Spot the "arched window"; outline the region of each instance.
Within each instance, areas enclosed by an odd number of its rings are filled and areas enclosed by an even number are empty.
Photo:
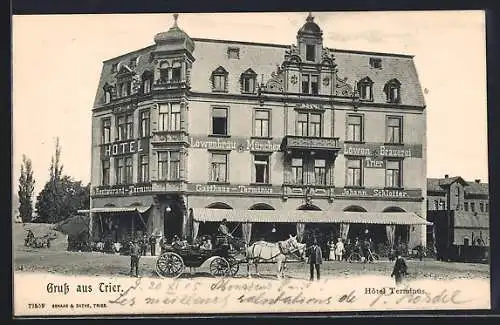
[[[248,209],[251,210],[276,210],[271,205],[264,203],[258,203],[253,205]]]
[[[213,91],[222,92],[226,92],[227,90],[227,82],[228,72],[221,66],[220,66],[215,70],[213,71],[211,77],[212,89]]]
[[[318,206],[311,204],[305,204],[301,206],[296,210],[302,210],[317,211],[321,211],[321,210]]]
[[[347,212],[367,212],[365,208],[358,206],[352,205],[347,207],[342,211]]]
[[[167,61],[164,61],[160,63],[159,68],[159,79],[161,83],[167,82],[168,78],[169,70],[169,65]]]
[[[369,77],[365,77],[358,82],[358,91],[360,100],[372,101],[373,99],[373,82]]]
[[[232,207],[225,203],[221,202],[215,202],[209,205],[205,207],[207,208],[216,209],[232,209]]]
[[[401,83],[396,79],[392,79],[386,83],[384,87],[384,91],[386,95],[386,99],[388,103],[400,103],[401,101],[400,93],[401,87]]]
[[[240,77],[241,89],[241,93],[246,93],[251,94],[255,93],[256,86],[256,82],[257,74],[250,68],[243,72]]]
[[[181,81],[182,76],[181,72],[181,68],[182,68],[181,62],[174,62],[172,66],[172,76],[171,78],[173,82],[177,82]]]
[[[399,207],[387,207],[387,208],[382,211],[384,212],[406,212],[405,210]]]

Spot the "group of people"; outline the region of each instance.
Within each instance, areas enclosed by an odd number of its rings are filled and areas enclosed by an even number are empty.
[[[345,254],[345,247],[342,238],[338,238],[336,242],[332,239],[331,239],[327,242],[328,254],[327,260],[336,261],[342,261]]]
[[[357,236],[353,241],[349,237],[344,244],[343,238],[339,238],[335,241],[331,238],[327,243],[326,252],[327,260],[334,261],[340,261],[347,260],[351,254],[356,253],[363,257],[365,261],[370,261],[370,255],[374,249],[374,245],[372,239],[369,237],[361,240]]]

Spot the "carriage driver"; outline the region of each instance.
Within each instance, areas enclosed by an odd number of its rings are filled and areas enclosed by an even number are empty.
[[[229,238],[233,238],[232,234],[230,232],[228,227],[227,226],[227,219],[225,218],[223,219],[222,219],[221,223],[218,228],[218,239],[219,245],[226,248],[230,248]]]

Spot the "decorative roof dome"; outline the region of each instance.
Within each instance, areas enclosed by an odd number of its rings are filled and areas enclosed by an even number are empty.
[[[174,25],[166,32],[162,32],[155,35],[154,40],[156,44],[167,44],[175,46],[173,47],[180,46],[190,52],[193,52],[195,47],[194,41],[190,38],[188,34],[178,27],[177,21],[178,17],[178,14],[174,14]]]
[[[308,34],[321,36],[322,32],[319,26],[314,22],[314,18],[310,12],[307,18],[306,17],[306,22],[300,29],[298,33],[301,34]]]

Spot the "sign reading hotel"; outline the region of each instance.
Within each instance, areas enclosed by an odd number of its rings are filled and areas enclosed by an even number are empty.
[[[266,140],[246,138],[238,138],[236,137],[226,138],[206,137],[200,136],[190,136],[189,139],[190,147],[198,149],[219,150],[235,150],[240,152],[247,151],[259,151],[272,152],[280,150],[281,140]]]
[[[109,144],[102,145],[101,150],[101,157],[117,156],[122,155],[138,153],[148,153],[149,149],[149,138],[144,138],[142,139],[137,139],[117,142]]]
[[[118,196],[131,195],[150,192],[152,191],[152,185],[148,183],[146,184],[140,184],[120,186],[104,186],[94,187],[93,194],[97,196]]]

